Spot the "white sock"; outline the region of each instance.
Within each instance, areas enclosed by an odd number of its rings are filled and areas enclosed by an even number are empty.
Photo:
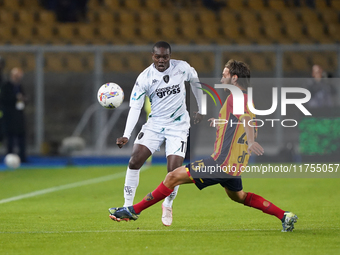
[[[127,168],[126,177],[125,176],[124,195],[125,200],[124,205],[124,207],[132,206],[138,184],[139,184],[139,176],[140,170],[134,170]]]
[[[166,207],[172,207],[173,201],[175,198],[178,192],[179,186],[178,184],[177,187],[176,185],[172,193],[164,199],[163,206]]]

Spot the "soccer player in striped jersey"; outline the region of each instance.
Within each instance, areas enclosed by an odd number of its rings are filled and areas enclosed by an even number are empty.
[[[193,93],[196,98],[198,105],[198,111],[194,117],[194,123],[198,123],[202,118],[200,107],[202,92],[197,73],[187,62],[179,60],[170,59],[171,53],[171,47],[167,42],[161,41],[155,44],[152,49],[152,55],[153,63],[142,72],[138,77],[132,91],[130,101],[130,108],[123,137],[118,138],[116,143],[121,148],[127,143],[138,120],[142,107],[144,106],[145,96],[149,97],[151,105],[151,113],[149,114],[147,122],[143,126],[134,143],[133,149],[126,174],[124,189],[124,207],[132,205],[136,190],[139,183],[139,179],[140,169],[147,159],[165,142],[165,150],[167,161],[167,168],[168,172],[172,171],[183,164],[186,151],[186,146],[190,123],[190,118],[186,106],[186,97],[185,82],[189,82]],[[172,204],[177,194],[178,186],[176,186],[173,191],[164,201],[162,205],[162,223],[166,226],[172,225]]]
[[[243,91],[244,101],[244,115],[233,115],[233,94],[228,96],[219,114],[219,119],[228,120],[228,124],[224,125],[218,125],[216,135],[214,150],[213,154],[209,158],[196,161],[188,165],[179,167],[172,172],[168,173],[165,179],[155,190],[150,193],[140,202],[130,207],[110,208],[109,210],[111,219],[117,221],[125,220],[126,221],[138,219],[140,212],[168,196],[173,190],[174,186],[189,183],[194,183],[200,189],[216,184],[220,184],[225,190],[227,194],[233,201],[261,210],[266,214],[273,215],[281,221],[283,228],[282,232],[288,232],[294,230],[294,224],[297,220],[297,216],[291,212],[282,210],[269,201],[258,195],[250,192],[243,191],[241,175],[242,166],[245,167],[251,154],[262,155],[264,151],[261,145],[255,141],[256,135],[256,131],[253,126],[248,124],[255,117],[249,110],[247,106],[247,98],[246,89],[249,83],[250,73],[249,67],[245,63],[233,60],[229,60],[223,71],[221,82],[224,84],[231,84],[237,87]],[[200,175],[199,170],[205,167],[214,167],[226,170]],[[212,126],[216,119],[209,119]],[[235,124],[239,122],[245,125]],[[234,125],[229,124],[233,121]]]

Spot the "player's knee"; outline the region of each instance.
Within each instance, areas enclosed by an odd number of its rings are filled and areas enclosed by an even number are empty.
[[[240,203],[244,203],[244,201],[247,195],[247,193],[242,190],[240,191],[231,191],[226,188],[225,188],[227,195],[228,193],[229,198],[236,202]]]
[[[169,172],[166,176],[165,181],[164,179],[164,183],[165,183],[167,187],[171,187],[172,188],[176,186],[178,181],[178,178],[176,172]]]
[[[144,162],[140,162],[142,161],[137,157],[134,156],[130,158],[129,164],[129,168],[132,169],[140,169]]]

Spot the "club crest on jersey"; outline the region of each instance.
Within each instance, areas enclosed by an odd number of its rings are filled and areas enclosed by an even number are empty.
[[[168,83],[169,81],[169,75],[167,75],[163,76],[163,78],[164,82]]]

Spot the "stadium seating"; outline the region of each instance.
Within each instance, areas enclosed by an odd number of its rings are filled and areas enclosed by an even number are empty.
[[[275,0],[225,0],[226,6],[215,12],[204,7],[201,0],[175,0],[171,1],[157,0],[89,0],[87,17],[86,21],[75,23],[61,23],[56,20],[56,14],[52,11],[46,10],[39,4],[40,0],[0,0],[0,44],[7,44],[100,44],[149,44],[162,39],[174,44],[284,44],[298,43],[303,44],[332,44],[340,41],[340,1],[331,0],[329,6],[327,0],[315,0],[315,8],[310,8],[303,0],[300,7],[294,6],[293,1]],[[294,70],[295,64],[289,65],[294,59],[301,63],[304,68],[317,58],[311,57],[304,64],[300,55],[295,56],[288,54],[285,58],[285,70]],[[106,68],[116,66],[117,71],[131,66],[127,57],[122,65],[111,63],[110,59],[106,59]],[[252,62],[261,61],[268,64],[261,64],[261,70],[271,62],[271,58],[267,57],[263,60],[259,59],[257,54],[247,56],[247,60]],[[20,57],[20,64],[33,62],[25,57]],[[332,63],[330,56],[321,60],[323,64]],[[63,55],[59,62],[67,64],[67,55]],[[52,66],[46,61],[48,70],[53,70]],[[91,60],[86,58],[82,63],[91,63]],[[72,64],[80,60],[73,59]],[[139,64],[133,64],[135,69]],[[60,69],[56,63],[55,68]]]
[[[152,41],[159,32],[173,43],[194,43],[198,44],[221,43],[254,43],[259,44],[266,43],[330,43],[338,40],[337,30],[340,25],[339,21],[340,1],[332,0],[330,7],[325,0],[315,0],[316,8],[311,10],[303,0],[301,7],[295,7],[292,1],[274,0],[228,0],[223,8],[217,13],[205,8],[200,0],[180,1],[142,0],[90,0],[88,4],[89,9],[87,19],[98,33],[86,33],[88,25],[80,23],[74,24],[73,30],[79,31],[80,39],[75,32],[71,32],[68,24],[61,24],[56,21],[56,15],[51,11],[45,10],[40,6],[38,0],[1,0],[0,5],[0,25],[7,26],[1,34],[7,35],[5,39],[1,38],[1,42],[7,41],[13,44],[17,43],[15,31],[19,31],[24,42],[38,42],[43,37],[41,32],[33,33],[26,33],[27,38],[18,26],[39,24],[57,31],[52,37],[50,32],[46,37],[51,38],[50,42],[74,44],[103,41],[96,36],[104,37],[106,43],[117,41],[139,44]],[[111,26],[115,26],[106,36],[101,32]],[[143,28],[157,23],[158,29],[157,34],[153,28]],[[223,27],[232,25],[236,27],[230,33]],[[9,34],[8,26],[13,24],[13,31]],[[128,27],[127,31],[123,31],[119,26]],[[317,39],[321,34],[326,34],[326,37]],[[178,32],[182,32],[183,38],[178,37]],[[165,33],[164,25],[170,33]],[[86,38],[83,42],[80,38]],[[223,37],[223,33],[228,39]]]

